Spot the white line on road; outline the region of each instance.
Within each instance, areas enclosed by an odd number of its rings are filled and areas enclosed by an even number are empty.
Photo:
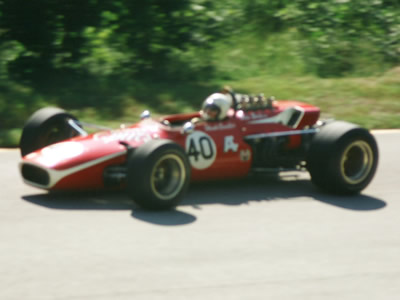
[[[0,148],[0,152],[8,152],[18,150],[18,148]]]

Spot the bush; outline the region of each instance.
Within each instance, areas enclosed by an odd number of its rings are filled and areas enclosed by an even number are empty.
[[[333,76],[343,76],[360,68],[360,56],[369,57],[378,62],[393,65],[400,63],[400,6],[397,1],[383,0],[366,1],[362,0],[337,0],[333,1],[317,0],[298,0],[292,7],[281,12],[283,18],[287,18],[304,35],[304,57],[313,71],[322,77]],[[367,59],[363,59],[361,64],[365,63]]]

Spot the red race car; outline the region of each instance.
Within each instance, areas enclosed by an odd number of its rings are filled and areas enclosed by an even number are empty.
[[[123,187],[138,205],[150,209],[167,209],[177,205],[187,189],[190,181],[195,181],[243,177],[251,172],[297,170],[308,170],[315,185],[326,191],[339,194],[352,194],[360,192],[370,183],[376,171],[378,159],[378,149],[374,137],[365,129],[345,121],[320,121],[320,108],[298,101],[275,101],[272,97],[267,99],[261,95],[251,96],[225,91],[213,94],[206,99],[200,112],[172,115],[153,120],[148,111],[142,113],[141,122],[114,130],[106,129],[90,134],[83,129],[87,125],[62,109],[49,107],[41,109],[33,114],[24,126],[20,142],[22,158],[20,170],[25,183],[42,189],[51,190],[112,189]]]

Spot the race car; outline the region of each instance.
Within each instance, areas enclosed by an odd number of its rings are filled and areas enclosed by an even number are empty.
[[[23,129],[20,144],[22,158],[19,167],[24,182],[32,186],[51,191],[107,189],[125,189],[128,195],[141,207],[154,210],[171,209],[180,203],[191,181],[200,181],[244,177],[254,172],[308,171],[314,184],[319,188],[335,194],[357,194],[369,184],[376,172],[378,160],[378,149],[376,141],[369,131],[354,124],[342,121],[320,120],[320,109],[314,105],[292,100],[277,100],[273,97],[266,98],[261,94],[255,96],[235,93],[231,90],[225,90],[208,96],[200,111],[153,118],[148,111],[143,112],[139,122],[113,130],[102,128],[89,134],[84,128],[88,125],[62,109],[53,107],[45,107],[34,113],[27,121]]]

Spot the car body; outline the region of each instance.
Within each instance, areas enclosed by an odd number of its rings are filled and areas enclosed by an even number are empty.
[[[113,130],[102,130],[88,135],[82,128],[82,124],[71,115],[58,108],[45,108],[35,113],[26,123],[21,139],[21,152],[23,157],[20,166],[22,177],[27,184],[46,190],[69,190],[125,188],[135,201],[145,208],[164,209],[177,205],[183,196],[190,181],[212,180],[243,177],[254,171],[309,170],[315,183],[320,187],[334,192],[345,193],[359,192],[369,183],[375,173],[378,156],[376,142],[367,130],[346,122],[324,122],[320,120],[320,109],[313,105],[298,101],[268,99],[237,94],[232,94],[234,101],[226,119],[215,121],[204,121],[199,112],[171,115],[153,119],[149,113],[144,113],[140,122]],[[317,153],[326,153],[338,166],[320,165],[326,158]],[[336,169],[325,179],[319,178],[326,168]],[[337,146],[341,149],[338,157],[327,153]],[[333,183],[333,190],[329,186],[340,176],[342,183]],[[333,127],[335,134],[329,134]],[[354,161],[351,165],[348,157]],[[329,138],[323,132],[327,131]],[[350,165],[350,171],[345,168]]]

